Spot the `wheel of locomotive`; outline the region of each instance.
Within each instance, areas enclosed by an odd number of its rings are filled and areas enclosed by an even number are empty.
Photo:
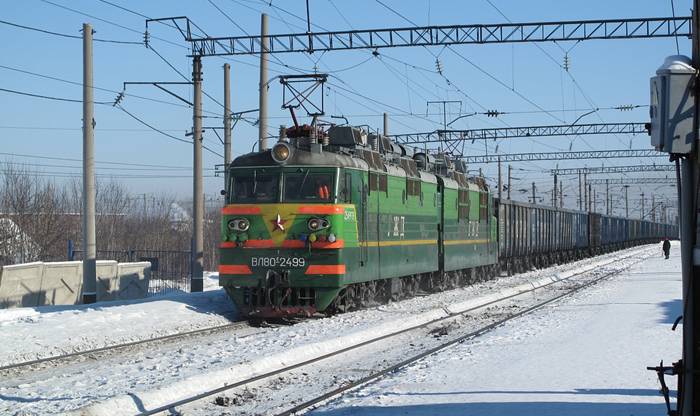
[[[331,316],[340,313],[348,312],[350,310],[351,298],[350,294],[353,290],[352,286],[348,286],[340,290],[338,295],[333,301],[329,307],[327,308],[325,312],[327,316]]]
[[[374,298],[376,294],[375,290],[376,288],[376,281],[369,281],[364,284],[363,298],[362,299],[363,307],[368,307],[374,305]]]
[[[371,297],[369,285],[367,284],[370,282],[365,282],[360,284],[359,289],[357,294],[358,302],[358,306],[361,308],[365,308],[369,306],[369,302]]]
[[[392,300],[391,287],[391,279],[385,279],[378,281],[377,296],[381,303],[387,303]]]
[[[446,290],[450,290],[456,288],[457,286],[455,279],[456,277],[455,272],[450,271],[445,273],[445,277],[444,286]]]
[[[411,275],[409,278],[410,290],[411,296],[415,296],[420,290],[420,276],[418,275]]]
[[[432,273],[430,274],[430,278],[429,287],[431,292],[437,292],[441,290],[442,280],[440,273]]]
[[[464,287],[468,285],[469,284],[468,271],[463,269],[459,271],[459,285],[460,287]]]

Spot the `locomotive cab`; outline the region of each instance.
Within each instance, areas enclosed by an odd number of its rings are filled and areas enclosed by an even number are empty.
[[[281,146],[277,145],[270,151],[245,155],[236,159],[229,168],[225,206],[222,211],[220,258],[220,285],[224,286],[243,314],[258,317],[269,317],[299,315],[308,316],[327,307],[339,292],[346,269],[344,258],[344,247],[357,245],[357,229],[354,205],[346,203],[345,181],[338,181],[342,168],[331,159],[319,162],[319,156],[297,149],[287,154],[283,164],[278,162],[276,152]]]

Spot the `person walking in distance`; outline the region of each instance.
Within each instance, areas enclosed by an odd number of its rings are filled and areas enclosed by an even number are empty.
[[[671,244],[668,238],[666,237],[663,242],[662,249],[665,256],[665,259],[669,259],[670,250]]]

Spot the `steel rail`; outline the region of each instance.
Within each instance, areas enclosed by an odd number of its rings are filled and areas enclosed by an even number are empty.
[[[93,349],[52,356],[6,365],[0,367],[0,373],[4,372],[51,362],[59,362],[85,356],[123,349],[139,345],[167,341],[179,338],[185,338],[193,336],[221,331],[231,328],[248,326],[247,322],[243,321],[239,321],[212,327],[202,328],[190,331],[182,332],[118,344],[110,345]]]
[[[324,394],[311,399],[292,408],[276,414],[276,416],[286,416],[293,415],[348,391],[364,385],[370,382],[378,379],[388,374],[412,364],[430,355],[445,349],[453,345],[484,334],[510,321],[535,311],[549,304],[576,293],[597,283],[604,279],[622,272],[630,267],[643,261],[645,259],[641,259],[636,262],[623,269],[611,272],[585,283],[567,292],[546,300],[487,325],[469,333],[458,337],[422,352],[399,363],[388,367],[357,380],[344,385]],[[562,282],[568,279],[557,281]]]
[[[446,316],[388,334],[373,338],[351,346],[284,367],[243,380],[212,389],[150,410],[144,411],[138,415],[145,416],[153,415],[163,412],[170,411],[180,406],[201,400],[219,393],[249,384],[284,373],[333,357],[346,353],[383,340],[391,338],[447,320],[464,315],[470,312],[542,289],[558,283],[567,281],[575,277],[594,271],[595,269],[575,273],[566,278],[553,281],[544,285],[503,297],[457,313],[450,313]],[[631,255],[622,259],[614,260],[597,267],[603,267],[635,256]],[[606,274],[604,277],[620,273],[633,265],[630,265],[624,269]],[[281,414],[290,414],[297,410],[291,410]],[[487,326],[475,332],[482,333]],[[498,325],[489,325],[488,329]]]

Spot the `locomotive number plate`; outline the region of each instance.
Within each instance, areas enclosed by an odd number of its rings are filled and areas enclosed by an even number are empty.
[[[305,266],[305,259],[301,257],[251,257],[251,267],[276,267],[299,268]]]

